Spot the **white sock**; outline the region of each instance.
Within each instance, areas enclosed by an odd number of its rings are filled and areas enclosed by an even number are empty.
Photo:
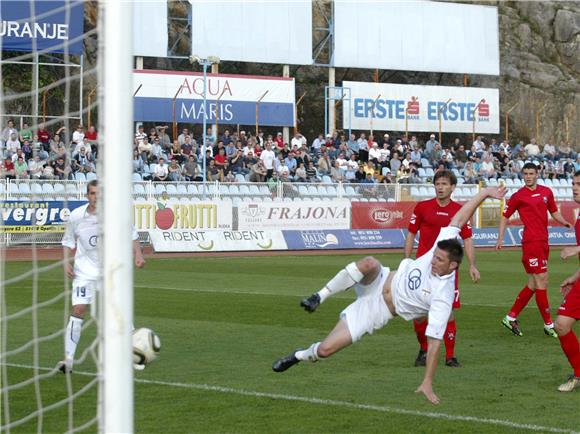
[[[65,337],[65,357],[72,362],[74,359],[76,348],[80,339],[82,325],[83,319],[71,316],[67,325]]]
[[[309,361],[314,362],[318,361],[319,358],[317,352],[319,345],[320,347],[320,342],[319,342],[312,344],[308,349],[304,350],[298,351],[295,353],[295,357],[299,360],[304,361]]]
[[[517,319],[508,315],[506,315],[506,319],[509,321],[514,321]]]
[[[345,268],[341,270],[328,282],[324,288],[317,292],[321,299],[321,303],[325,301],[330,296],[345,291],[361,281],[364,277],[364,275],[358,268],[354,262],[348,264]]]

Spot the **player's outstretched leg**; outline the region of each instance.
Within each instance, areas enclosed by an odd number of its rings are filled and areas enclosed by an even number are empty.
[[[576,319],[568,316],[560,315],[556,318],[555,328],[558,335],[561,347],[573,369],[573,375],[570,376],[567,381],[559,386],[558,390],[562,392],[571,392],[577,389],[580,389],[580,343],[572,328],[576,321]]]
[[[508,314],[502,319],[502,324],[511,331],[514,335],[522,337],[523,333],[520,328],[517,318],[519,314],[525,307],[534,295],[534,290],[530,288],[531,283],[529,281],[529,284],[521,290],[516,299]]]
[[[325,339],[321,342],[313,343],[308,349],[302,350],[297,350],[275,361],[272,367],[273,371],[278,372],[283,372],[302,361],[316,362],[320,359],[329,357],[352,343],[352,339],[345,320],[340,320],[335,327]]]
[[[311,313],[315,311],[321,303],[323,303],[328,297],[347,290],[363,280],[373,274],[372,278],[376,277],[376,273],[381,270],[376,271],[376,260],[370,256],[358,261],[350,263],[343,269],[338,272],[322,289],[308,297],[301,300],[300,304],[306,311]]]

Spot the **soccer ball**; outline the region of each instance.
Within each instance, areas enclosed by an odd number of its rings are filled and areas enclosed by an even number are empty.
[[[145,328],[140,328],[133,331],[132,342],[133,340],[133,362],[135,365],[146,366],[156,359],[161,347],[161,343],[159,337],[151,329]]]

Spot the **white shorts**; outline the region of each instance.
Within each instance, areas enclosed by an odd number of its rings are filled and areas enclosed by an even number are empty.
[[[366,334],[371,334],[376,330],[384,327],[393,317],[386,304],[383,297],[383,287],[391,270],[387,267],[381,267],[381,272],[371,284],[367,285],[356,284],[355,288],[357,295],[357,300],[351,304],[341,312],[340,318],[346,321],[353,343],[359,340]]]
[[[79,279],[74,279],[72,285],[72,306],[83,304],[87,305],[92,304],[95,290],[96,290],[96,281],[83,280]]]

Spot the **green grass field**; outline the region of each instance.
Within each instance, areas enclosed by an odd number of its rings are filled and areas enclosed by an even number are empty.
[[[517,251],[478,252],[478,264],[483,278],[477,286],[469,281],[464,267],[461,277],[462,307],[458,314],[457,355],[464,367],[453,369],[440,364],[434,386],[442,404],[435,407],[413,392],[422,380],[423,369],[412,366],[418,349],[411,324],[397,318],[385,328],[335,356],[316,364],[301,364],[280,375],[271,371],[272,361],[292,350],[320,339],[335,325],[339,313],[354,297],[352,290],[327,301],[316,313],[310,315],[298,308],[300,298],[318,289],[344,265],[359,256],[343,255],[172,259],[149,259],[145,269],[137,271],[135,293],[136,326],[152,327],[162,339],[162,352],[159,359],[144,371],[135,373],[135,429],[142,433],[319,433],[323,432],[466,433],[567,432],[580,431],[580,393],[561,394],[555,388],[572,372],[556,340],[544,335],[540,316],[533,300],[520,317],[524,338],[513,337],[499,322],[525,281]],[[8,395],[11,419],[22,417],[37,410],[34,383]],[[550,298],[554,313],[560,302],[559,283],[576,269],[575,261],[562,262],[556,249],[552,252]],[[35,356],[30,349],[9,358],[7,371],[9,384],[30,379]],[[63,300],[38,311],[39,335],[49,335],[64,326]],[[32,313],[8,322],[8,350],[18,347],[32,338]],[[6,293],[8,314],[31,305],[31,279],[8,286]],[[39,385],[44,407],[66,396],[67,382],[61,374],[42,380]],[[60,268],[39,275],[40,301],[47,300],[62,292],[62,272]],[[62,336],[40,345],[38,366],[51,369],[62,355]],[[74,403],[74,423],[78,426],[95,416],[96,388]],[[44,413],[42,432],[63,432],[68,428],[66,407]],[[94,380],[94,363],[88,361],[75,367],[71,385],[75,391]],[[6,278],[25,272],[31,265],[27,263],[7,263]],[[385,264],[396,268],[401,258],[401,253],[376,255]],[[92,325],[84,333],[77,355],[91,342],[95,332]],[[10,432],[37,432],[36,418]],[[85,432],[96,432],[94,425]]]

